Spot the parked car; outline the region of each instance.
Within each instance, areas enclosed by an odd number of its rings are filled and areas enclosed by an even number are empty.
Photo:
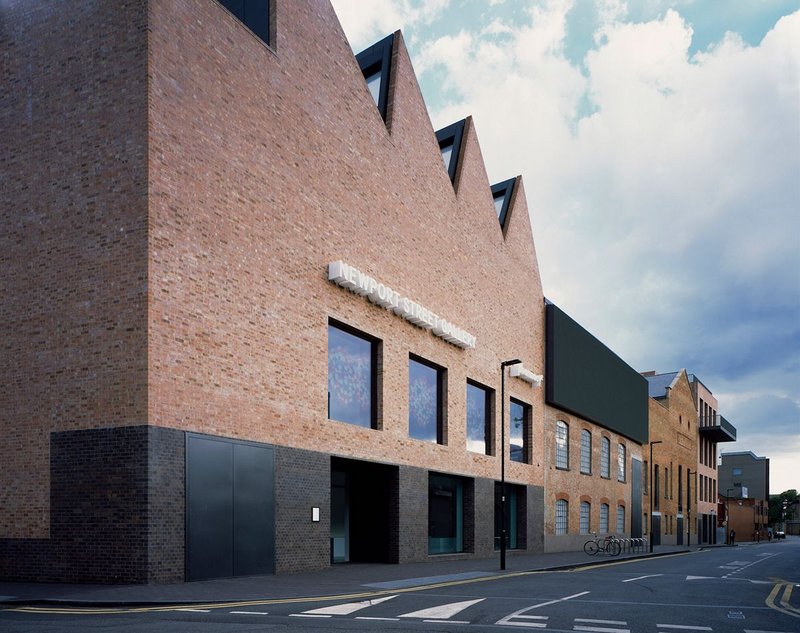
[[[779,530],[774,532],[774,538],[777,539],[785,539],[785,532],[781,530]]]

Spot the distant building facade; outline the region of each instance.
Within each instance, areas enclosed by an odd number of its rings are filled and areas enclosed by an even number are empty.
[[[696,530],[698,542],[712,544],[717,540],[716,528],[717,524],[718,476],[718,444],[736,441],[736,428],[718,413],[719,404],[712,393],[695,375],[690,374],[689,378],[697,408],[698,453],[695,484],[698,502]]]
[[[646,455],[645,469],[647,473],[647,484],[644,489],[645,499],[645,532],[652,535],[653,544],[682,545],[688,543],[688,513],[692,507],[696,507],[697,491],[688,472],[697,470],[697,417],[693,394],[686,370],[673,373],[667,374],[644,373],[649,389],[649,431],[652,455]]]
[[[752,540],[764,535],[768,522],[769,484],[769,458],[760,457],[749,451],[722,453],[719,469],[719,481],[720,501],[728,512],[728,523],[725,527],[725,534],[729,535],[730,529],[742,528],[740,540]]]

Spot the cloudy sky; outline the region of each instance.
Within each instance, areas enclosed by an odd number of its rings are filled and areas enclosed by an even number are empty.
[[[685,369],[696,374],[720,401],[720,413],[738,428],[738,442],[721,445],[723,452],[750,451],[771,459],[771,493],[800,487],[800,0],[333,0],[335,8],[355,53],[397,29],[402,29],[435,129],[472,114],[491,183],[523,174],[546,295],[639,371]]]

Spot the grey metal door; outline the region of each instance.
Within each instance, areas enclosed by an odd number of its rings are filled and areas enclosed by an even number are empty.
[[[186,580],[193,580],[270,573],[274,573],[274,453],[272,447],[220,438],[187,433],[186,451]]]

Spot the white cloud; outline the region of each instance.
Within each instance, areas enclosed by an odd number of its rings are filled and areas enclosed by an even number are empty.
[[[748,45],[732,32],[700,53],[692,54],[692,28],[681,15],[680,3],[657,1],[650,21],[631,23],[625,1],[604,0],[597,3],[598,26],[583,68],[565,58],[566,24],[573,2],[553,0],[534,5],[523,23],[505,21],[430,38],[413,59],[418,75],[442,77],[441,94],[427,97],[435,128],[472,114],[491,182],[523,173],[546,295],[638,369],[668,371],[686,367],[721,394],[721,413],[729,405],[751,446],[735,449],[760,452],[759,444],[786,456],[785,447],[798,448],[800,428],[783,425],[783,441],[769,443],[771,422],[728,395],[749,392],[781,398],[800,407],[800,120],[800,12],[781,18],[758,45]],[[757,436],[746,429],[764,429]]]
[[[358,0],[336,0],[334,8],[338,17],[351,44],[356,51],[366,48],[379,39],[399,29],[405,30],[417,24],[428,24],[441,14],[448,7],[450,0],[423,0],[419,3],[408,0],[390,0],[381,2]]]

